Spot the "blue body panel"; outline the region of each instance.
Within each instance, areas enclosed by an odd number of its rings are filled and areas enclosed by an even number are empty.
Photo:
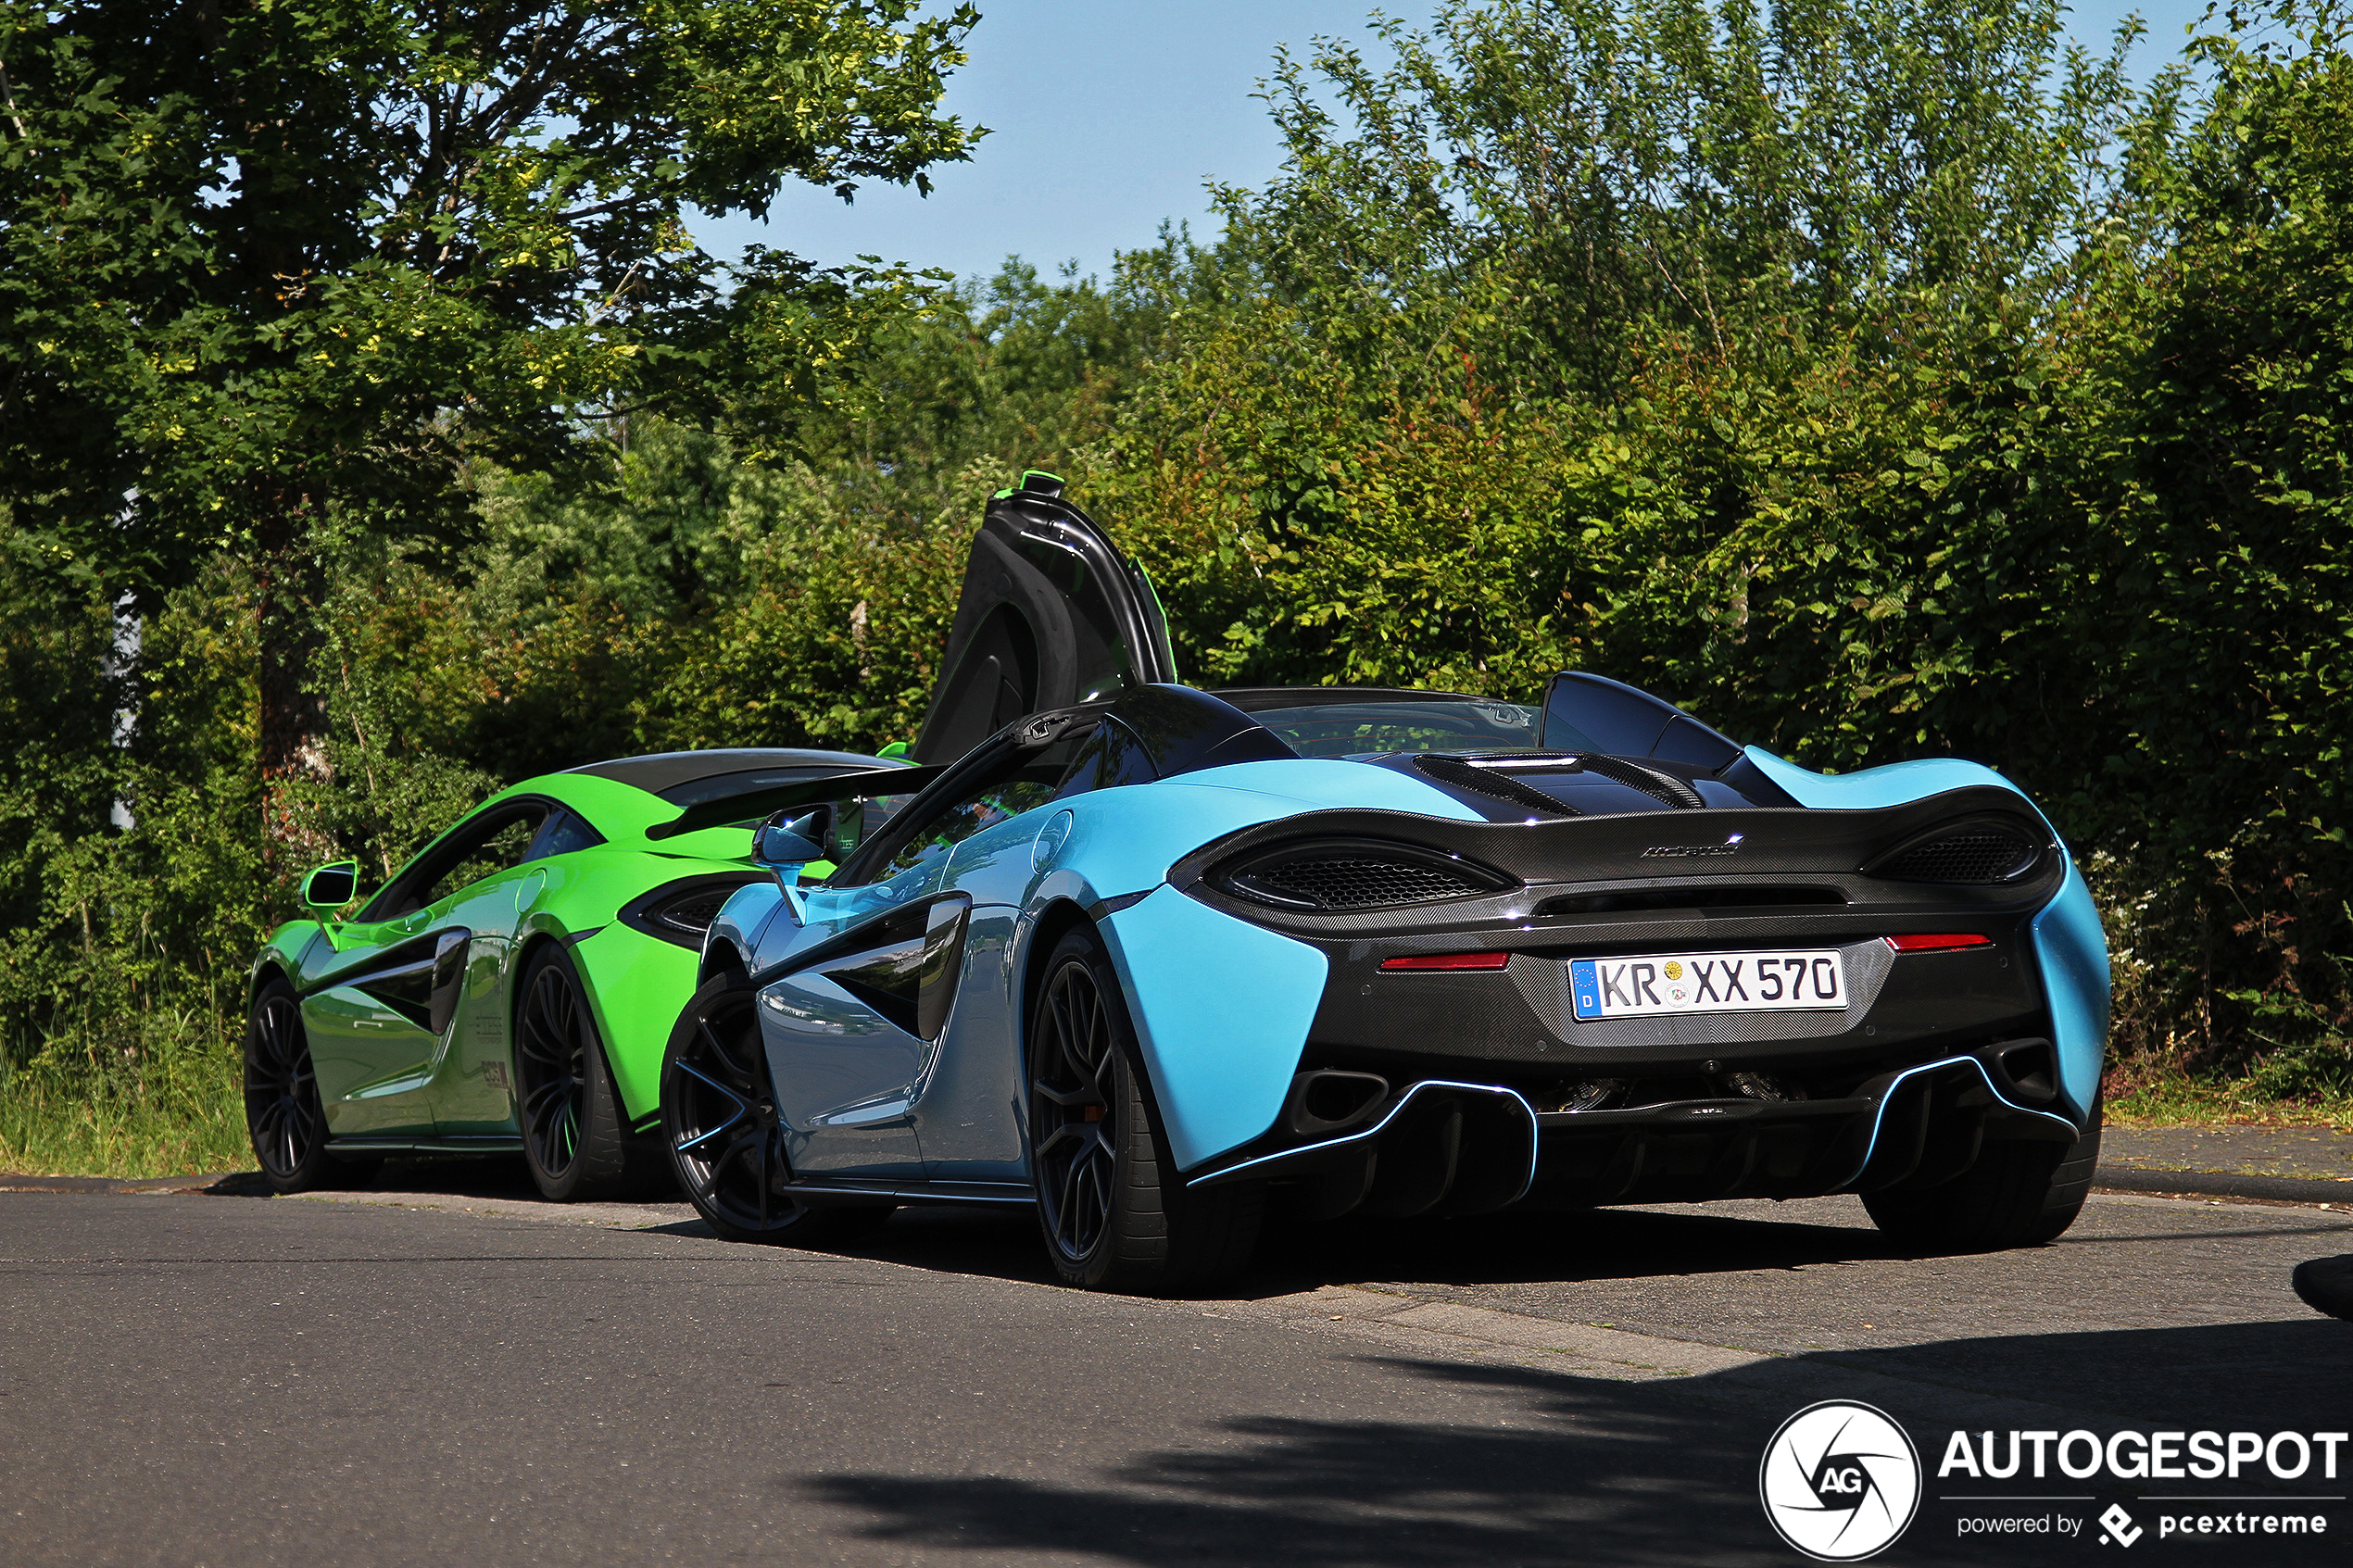
[[[1019,1183],[1027,1180],[1026,1087],[1023,1073],[1018,990],[1021,925],[1012,906],[975,904],[970,918],[958,991],[945,1028],[918,1085],[912,1116],[926,1178],[937,1181]]]
[[[706,932],[698,983],[715,970],[714,958],[733,948],[742,968],[749,971],[762,935],[785,904],[781,888],[773,880],[744,884],[728,897]]]
[[[1101,924],[1126,988],[1126,998],[1176,1164],[1182,1171],[1259,1135],[1272,1127],[1298,1065],[1327,973],[1327,958],[1314,947],[1224,915],[1166,886],[1109,918]]]
[[[1823,809],[1869,809],[1909,803],[1938,793],[1978,785],[1995,785],[2027,799],[2015,784],[1995,771],[1977,763],[1953,759],[1931,759],[1894,763],[1849,774],[1826,775],[1804,769],[1752,745],[1744,749],[1747,758],[1803,807]]]
[[[2088,1120],[2103,1071],[2110,1003],[2110,965],[2104,930],[2095,905],[2070,855],[2062,889],[2032,922],[2032,943],[2050,1011],[2062,1092],[2080,1125]],[[1914,760],[1843,775],[1816,774],[1753,746],[1745,748],[1748,759],[1804,808],[1827,809],[1860,809],[1904,804],[1952,789],[1989,784],[2008,790],[2042,816],[2031,798],[1999,772],[1976,763],[1948,759]]]
[[[2062,891],[2033,919],[2032,933],[2051,1013],[2063,1093],[2077,1111],[2079,1123],[2088,1115],[2098,1091],[2109,1020],[2111,973],[2108,951],[2099,913],[2079,872],[2070,861]]]

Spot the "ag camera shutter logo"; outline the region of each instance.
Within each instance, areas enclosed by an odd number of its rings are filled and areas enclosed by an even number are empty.
[[[1922,1468],[1917,1450],[1900,1425],[1875,1406],[1831,1399],[1805,1408],[1785,1421],[1768,1444],[1759,1472],[1760,1497],[1768,1521],[1786,1543],[1807,1557],[1825,1562],[1855,1562],[1872,1556],[1898,1539],[1915,1517],[1921,1496]]]

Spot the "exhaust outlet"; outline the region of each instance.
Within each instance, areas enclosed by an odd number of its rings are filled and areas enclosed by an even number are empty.
[[[1384,1077],[1371,1073],[1333,1070],[1315,1070],[1296,1074],[1287,1097],[1282,1122],[1293,1134],[1305,1138],[1328,1137],[1365,1120],[1389,1095],[1390,1085]]]

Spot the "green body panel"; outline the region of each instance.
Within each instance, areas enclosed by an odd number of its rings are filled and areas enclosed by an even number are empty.
[[[698,874],[751,872],[750,834],[741,827],[720,827],[648,842],[645,830],[676,818],[679,808],[648,792],[597,775],[566,773],[529,779],[494,797],[475,812],[529,797],[567,806],[604,835],[605,844],[511,866],[412,913],[375,922],[296,921],[274,931],[256,960],[254,985],[282,972],[302,995],[304,1022],[332,1135],[444,1142],[520,1138],[511,1052],[522,972],[540,945],[564,944],[582,980],[628,1121],[637,1124],[658,1112],[661,1060],[671,1029],[695,984],[698,951],[622,923],[620,911],[642,895]],[[469,932],[454,1012],[438,1034],[356,984],[382,969],[381,956],[457,928]]]
[[[698,954],[615,922],[574,948],[574,960],[590,976],[591,1001],[627,1115],[633,1124],[658,1111],[661,1068],[668,1039],[686,998],[695,992]]]

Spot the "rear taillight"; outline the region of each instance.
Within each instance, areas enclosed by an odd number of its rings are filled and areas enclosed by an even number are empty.
[[[1505,952],[1471,952],[1462,953],[1403,956],[1384,960],[1379,966],[1383,972],[1424,972],[1501,971],[1507,967],[1509,954]]]
[[[1987,947],[1993,945],[1990,937],[1974,934],[1925,934],[1919,935],[1888,935],[1882,939],[1896,953],[1926,952]]]

